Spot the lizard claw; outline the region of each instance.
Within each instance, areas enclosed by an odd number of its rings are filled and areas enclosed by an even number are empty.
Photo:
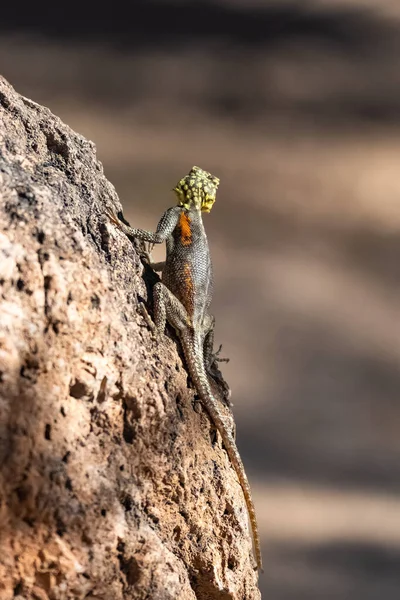
[[[105,213],[108,218],[113,224],[119,228],[121,228],[120,226],[120,222],[117,216],[111,208],[107,207],[106,206]]]
[[[143,258],[146,263],[150,265],[151,265],[153,261],[152,262],[151,252],[146,250],[145,250],[140,253],[141,258]]]
[[[221,343],[218,349],[213,355],[213,362],[228,362],[231,360],[228,358],[219,358],[219,355],[222,349],[222,345]]]
[[[156,336],[157,332],[157,328],[155,324],[152,320],[150,316],[144,303],[140,301],[139,306],[139,310],[141,313],[147,325],[154,336]]]

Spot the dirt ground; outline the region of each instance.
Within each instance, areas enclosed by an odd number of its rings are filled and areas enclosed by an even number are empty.
[[[22,28],[8,13],[0,28],[0,71],[19,92],[47,106],[73,128],[95,142],[107,176],[115,186],[132,224],[153,230],[163,210],[173,203],[172,186],[194,163],[221,177],[219,197],[206,222],[215,265],[216,290],[213,311],[217,319],[216,337],[231,360],[223,371],[232,386],[239,445],[253,486],[262,534],[265,569],[260,585],[267,600],[398,600],[400,588],[400,478],[398,466],[400,459],[400,266],[399,158],[400,154],[400,9],[397,2],[358,0],[268,3],[264,2],[176,3],[138,2],[142,20],[116,23],[83,15],[76,27],[68,28],[68,15],[60,27],[52,30],[49,20],[32,19]]]

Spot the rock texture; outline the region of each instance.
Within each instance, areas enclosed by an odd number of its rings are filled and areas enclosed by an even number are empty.
[[[0,600],[135,599],[185,599],[252,600],[259,597],[242,492],[218,436],[191,391],[176,341],[171,334],[155,342],[137,310],[138,299],[147,298],[152,273],[145,273],[134,245],[104,218],[106,205],[122,210],[115,189],[105,178],[93,144],[71,130],[45,108],[17,94],[5,80],[0,78],[0,591]]]

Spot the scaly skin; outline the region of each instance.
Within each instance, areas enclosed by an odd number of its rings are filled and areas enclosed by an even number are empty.
[[[213,341],[214,319],[208,312],[212,297],[212,267],[207,239],[202,220],[202,212],[210,212],[215,200],[219,179],[197,167],[193,167],[189,174],[180,180],[174,190],[178,197],[178,205],[166,210],[158,225],[155,233],[129,227],[112,214],[108,214],[110,218],[129,238],[137,238],[152,244],[166,242],[166,262],[150,265],[162,272],[162,282],[156,283],[153,288],[154,302],[154,325],[145,312],[146,319],[151,328],[163,334],[167,320],[174,327],[181,341],[189,373],[200,398],[221,436],[232,465],[235,469],[244,494],[251,523],[258,569],[262,570],[261,550],[255,511],[249,483],[236,445],[233,432],[227,422],[218,400],[214,397],[209,384],[208,375],[213,376],[226,397],[230,392],[216,365],[218,352],[213,353]]]

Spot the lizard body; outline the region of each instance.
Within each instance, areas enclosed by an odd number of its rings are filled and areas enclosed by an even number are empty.
[[[178,205],[168,209],[161,218],[154,233],[129,227],[112,214],[108,214],[110,218],[129,238],[137,238],[152,244],[166,242],[166,262],[150,265],[162,272],[162,281],[155,284],[153,288],[154,312],[154,325],[147,316],[149,325],[160,333],[164,332],[167,321],[174,327],[181,342],[188,370],[201,401],[220,434],[231,462],[236,472],[243,491],[251,523],[258,569],[262,569],[261,551],[255,511],[249,483],[236,444],[235,439],[217,399],[213,395],[207,376],[218,371],[221,385],[226,390],[227,386],[215,365],[218,353],[213,353],[214,319],[208,312],[212,297],[213,285],[212,266],[208,244],[202,218],[202,212],[210,212],[215,200],[219,179],[197,167],[193,167],[189,174],[180,180],[174,190],[178,197]]]

